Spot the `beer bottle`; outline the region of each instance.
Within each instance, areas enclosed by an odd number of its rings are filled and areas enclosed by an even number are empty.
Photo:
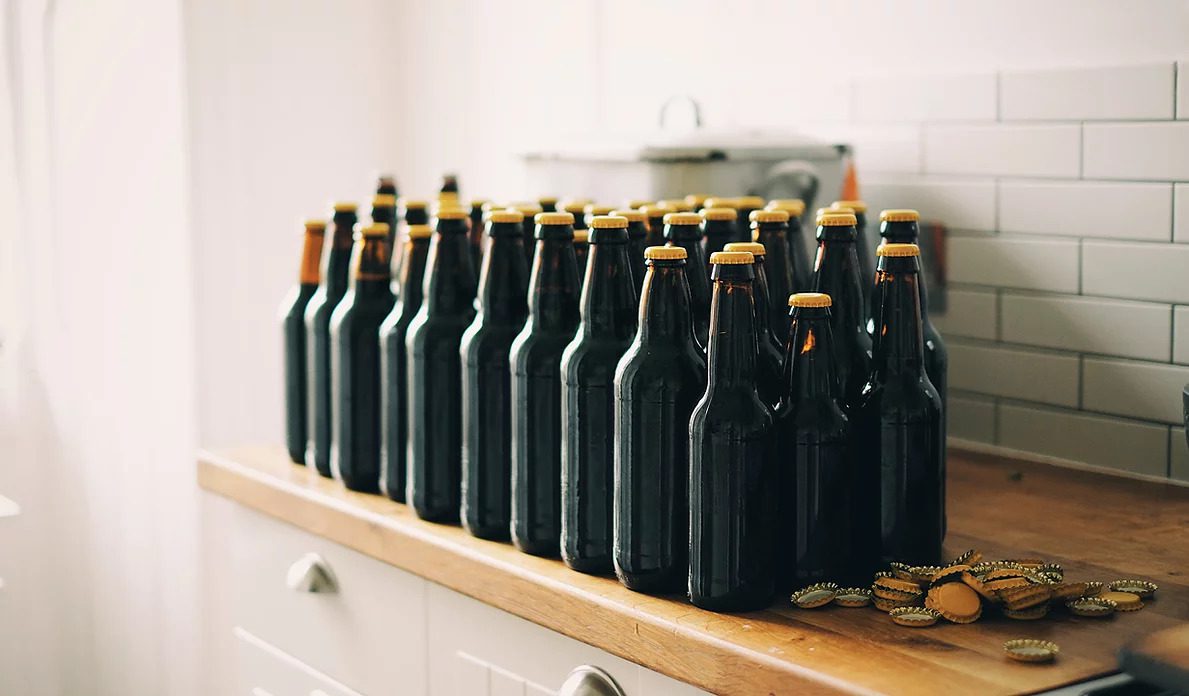
[[[535,229],[534,221],[537,214],[543,212],[541,206],[533,203],[519,203],[511,206],[510,209],[516,210],[522,214],[524,218],[522,225],[524,237],[523,242],[525,258],[527,264],[531,271],[536,244],[534,235]]]
[[[667,245],[684,248],[687,253],[687,262],[691,267],[698,268],[705,266],[705,259],[703,255],[701,231],[702,217],[696,213],[669,213],[664,216],[664,237]],[[708,277],[702,274],[692,273],[687,275],[691,293],[696,335],[701,345],[706,346],[709,328],[711,291]]]
[[[462,435],[461,430],[461,365],[459,357],[461,337],[475,316],[476,283],[467,238],[469,213],[461,208],[443,208],[438,211],[436,232],[430,244],[422,305],[408,328],[406,347],[408,358],[408,413],[407,498],[418,516],[429,521],[459,521]]]
[[[856,244],[863,280],[862,287],[864,294],[864,306],[867,306],[867,302],[871,289],[872,279],[874,275],[875,265],[872,251],[874,247],[867,236],[866,203],[860,200],[840,200],[832,203],[831,208],[849,208],[854,214],[856,218]]]
[[[737,226],[737,212],[734,208],[720,207],[702,209],[701,213],[704,219],[702,227],[702,233],[704,240],[704,251],[706,259],[715,253],[724,249],[734,239]],[[708,262],[706,268],[708,276],[710,269]]]
[[[794,276],[793,261],[789,254],[790,246],[788,240],[788,213],[781,210],[754,210],[750,214],[754,240],[763,245],[767,251],[767,258],[765,264],[771,301],[769,305],[769,324],[778,341],[782,346],[787,336],[787,299],[802,282],[809,283],[808,279],[802,280]]]
[[[770,293],[766,271],[766,250],[763,244],[752,242],[742,243],[734,242],[727,245],[724,250],[734,252],[747,252],[753,254],[755,320],[758,337],[757,389],[762,399],[771,409],[775,409],[783,395],[781,382],[783,355],[783,343],[777,339],[771,328],[771,313],[768,305],[777,301],[777,296]]]
[[[398,299],[403,291],[402,280],[404,276],[403,267],[405,261],[404,252],[408,246],[406,243],[407,239],[408,229],[415,225],[429,225],[428,204],[425,200],[417,200],[399,199],[398,204],[398,217],[403,218],[403,225],[398,225],[397,230],[394,234],[393,257],[392,265],[393,269],[393,282],[394,294]]]
[[[665,199],[658,202],[661,205],[666,206],[677,212],[694,212],[695,210],[690,202],[688,202],[683,196],[682,198],[672,199]]]
[[[538,198],[538,203],[542,212],[556,212],[557,208],[558,198],[555,196],[543,196]],[[531,229],[533,226],[533,220],[530,218],[526,218],[525,223]]]
[[[763,608],[771,601],[775,587],[774,564],[777,477],[769,441],[774,416],[756,392],[758,335],[755,322],[753,256],[745,252],[719,252],[712,256],[714,287],[708,355],[708,382],[706,391],[694,409],[690,423],[690,474],[689,597],[697,607],[718,611],[745,611]]]
[[[689,206],[688,210],[691,212],[701,210],[706,207],[705,202],[710,196],[706,194],[688,194],[684,197],[685,203]]]
[[[806,241],[801,222],[805,209],[805,203],[798,199],[776,199],[768,203],[765,209],[776,210],[783,210],[789,214],[787,237],[789,253],[793,269],[794,291],[799,292],[808,292],[813,286],[813,263],[809,245]]]
[[[611,216],[594,216],[590,226],[590,258],[581,295],[581,318],[577,333],[563,353],[560,366],[562,388],[561,417],[563,428],[561,455],[561,556],[569,568],[588,573],[610,573],[613,569],[611,552],[613,532],[612,523],[614,476],[614,411],[613,386],[616,367],[636,332],[637,291],[631,277],[626,218]]]
[[[388,237],[386,241],[390,250],[395,242],[397,219],[396,197],[392,195],[379,193],[374,196],[372,201],[371,216],[373,224],[384,224],[388,226]]]
[[[332,369],[333,419],[331,453],[331,471],[348,489],[366,492],[379,492],[381,435],[379,326],[393,308],[394,299],[391,289],[391,265],[387,223],[375,223],[356,232],[349,288],[331,316],[330,327]]]
[[[395,179],[392,175],[387,174],[383,174],[378,177],[376,190],[376,194],[381,195],[387,195],[391,196],[395,199],[398,195],[398,191]]]
[[[469,240],[473,267],[477,279],[480,272],[483,253],[484,221],[484,210],[491,201],[480,198],[471,200],[469,217],[470,225],[468,238]]]
[[[588,229],[592,228],[593,217],[610,215],[614,209],[614,206],[590,203],[584,207],[583,211],[584,227]]]
[[[578,228],[576,227],[574,231],[573,245],[580,282],[580,288],[585,279],[586,271],[590,249],[590,236],[588,228]]]
[[[646,271],[645,249],[647,248],[647,229],[644,215],[640,210],[630,209],[619,209],[612,211],[612,215],[623,217],[627,220],[628,250],[633,281],[633,285],[639,294],[641,292]]]
[[[509,357],[512,342],[523,327],[527,314],[528,267],[523,252],[522,214],[516,210],[489,212],[487,231],[489,239],[479,282],[477,315],[463,335],[460,349],[462,365],[462,480],[461,519],[469,533],[481,538],[504,540],[509,539],[512,463],[511,455],[512,421],[511,379]]]
[[[286,443],[290,458],[294,463],[304,464],[307,439],[307,338],[304,318],[307,306],[319,286],[321,257],[326,228],[325,220],[309,220],[305,222],[304,242],[298,282],[287,294],[283,302],[281,311],[284,346],[285,397],[286,413]]]
[[[456,197],[460,190],[457,175],[450,173],[448,173],[443,176],[443,182],[440,189],[440,193],[448,194],[453,193]]]
[[[739,234],[739,238],[735,240],[740,242],[759,241],[754,239],[754,231],[751,214],[756,211],[764,208],[765,200],[758,196],[745,196],[737,198],[739,219],[737,219]],[[781,315],[785,314],[782,308]]]
[[[815,265],[814,290],[831,296],[832,304],[830,319],[836,354],[836,371],[842,387],[843,402],[848,410],[855,406],[870,374],[871,340],[866,330],[860,276],[861,272],[856,247],[855,217],[848,213],[829,213],[820,217],[817,235],[819,245]]]
[[[853,525],[852,492],[857,486],[874,485],[855,472],[848,451],[850,424],[842,408],[841,394],[835,368],[835,356],[830,318],[831,297],[820,293],[798,293],[789,298],[791,328],[784,359],[783,396],[778,414],[776,450],[780,452],[779,533],[777,556],[779,588],[782,593],[823,581],[868,582],[869,576],[857,576],[851,566],[854,531]]]
[[[854,503],[878,511],[877,556],[883,563],[898,561],[918,566],[939,563],[943,534],[943,502],[946,490],[943,469],[943,439],[940,398],[925,370],[919,287],[919,248],[910,244],[886,244],[879,248],[874,290],[878,307],[870,378],[862,392],[856,414],[856,442],[862,449],[863,474],[881,482],[877,504],[856,498]]]
[[[381,465],[381,490],[391,499],[402,503],[406,501],[407,480],[409,387],[406,342],[409,326],[419,311],[423,300],[423,279],[433,230],[426,224],[413,224],[406,229],[401,275],[397,286],[404,288],[390,313],[380,326],[381,360],[381,410],[382,414]]]
[[[658,204],[644,205],[641,209],[645,216],[648,229],[647,246],[659,246],[665,244],[664,231],[664,218],[667,213],[674,212],[671,208]]]
[[[588,229],[584,213],[587,205],[592,202],[587,199],[584,198],[580,199],[569,199],[559,204],[559,211],[571,213],[574,218],[573,228],[576,230],[583,230]]]
[[[687,253],[682,247],[649,247],[646,251],[648,270],[643,286],[637,334],[617,366],[615,378],[614,535],[613,558],[618,579],[631,590],[654,593],[675,592],[684,587],[688,579],[689,509],[689,445],[688,426],[693,408],[705,390],[706,365],[700,345],[696,342],[686,264]],[[702,274],[702,266],[695,266],[693,272]]]
[[[353,238],[353,228],[357,221],[357,209],[354,203],[335,203],[329,253],[324,255],[320,286],[307,305],[304,318],[308,361],[308,433],[305,459],[307,466],[314,466],[321,475],[331,478],[330,453],[332,420],[331,365],[329,327],[331,315],[347,290]]]
[[[521,550],[534,555],[555,557],[560,551],[560,455],[563,424],[560,415],[560,364],[562,352],[573,338],[579,322],[579,280],[573,246],[573,215],[567,212],[538,214],[536,231],[537,243],[528,292],[529,318],[513,343],[510,358],[512,374],[513,431],[512,448],[513,458],[511,531],[513,542]]]
[[[704,208],[728,208],[736,211],[735,222],[733,226],[733,231],[726,243],[735,242],[743,242],[752,241],[750,231],[746,229],[740,230],[740,228],[746,228],[749,223],[747,217],[739,218],[740,212],[739,198],[723,197],[710,197],[704,201]]]

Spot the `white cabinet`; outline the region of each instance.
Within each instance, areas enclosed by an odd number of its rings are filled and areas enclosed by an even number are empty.
[[[241,696],[361,696],[357,692],[321,673],[241,628],[236,628],[234,632],[237,680],[238,686],[235,693]]]

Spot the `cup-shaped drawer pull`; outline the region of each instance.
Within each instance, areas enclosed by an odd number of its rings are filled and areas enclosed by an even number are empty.
[[[626,696],[623,691],[609,674],[600,668],[589,665],[583,665],[576,668],[570,673],[558,692],[558,696]]]
[[[337,593],[339,588],[337,581],[331,568],[320,555],[310,552],[303,556],[291,565],[287,573],[286,582],[289,588],[295,591],[313,593]]]

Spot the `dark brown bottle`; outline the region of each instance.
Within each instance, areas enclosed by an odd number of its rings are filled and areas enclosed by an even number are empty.
[[[840,200],[832,203],[830,207],[838,209],[848,209],[856,216],[856,247],[859,259],[863,282],[862,287],[864,294],[864,306],[867,306],[875,270],[875,264],[873,252],[874,246],[868,234],[867,225],[867,206],[863,200]]]
[[[861,454],[862,474],[880,482],[878,502],[855,498],[859,510],[878,510],[878,521],[873,545],[881,562],[898,561],[914,565],[937,564],[941,557],[945,487],[943,468],[943,439],[940,398],[925,370],[919,287],[919,248],[909,244],[886,244],[879,248],[874,290],[878,306],[871,375],[855,414],[856,438]]]
[[[688,581],[688,532],[689,526],[688,469],[689,446],[688,425],[694,406],[705,391],[706,365],[700,346],[694,337],[693,318],[686,266],[686,251],[680,247],[649,247],[646,251],[649,268],[643,287],[637,334],[617,366],[615,381],[614,533],[613,556],[617,577],[629,589],[651,593],[678,592]]]
[[[423,283],[432,230],[428,225],[418,224],[407,227],[403,253],[405,259],[398,284],[405,289],[380,327],[381,359],[381,490],[390,498],[401,503],[406,502],[408,442],[408,356],[405,343],[409,326],[420,309],[423,298]]]
[[[480,272],[483,253],[485,227],[484,222],[485,209],[490,202],[486,199],[473,199],[470,203],[470,211],[469,218],[470,226],[468,235],[472,259],[472,264],[476,274],[476,281]]]
[[[774,545],[776,526],[776,486],[778,479],[769,445],[774,416],[756,392],[758,336],[754,319],[753,258],[747,252],[718,252],[712,257],[714,286],[710,333],[707,390],[695,408],[690,423],[690,540],[689,597],[696,606],[716,611],[746,611],[764,608],[771,602],[775,588]]]
[[[401,280],[404,276],[403,267],[405,260],[403,255],[407,246],[406,242],[408,230],[411,226],[429,224],[428,203],[423,200],[412,200],[398,199],[398,218],[402,219],[404,224],[398,224],[393,237],[393,288],[394,294],[398,299],[402,293]]]
[[[463,335],[460,349],[462,366],[462,480],[461,519],[469,533],[481,538],[507,540],[510,534],[512,458],[511,451],[513,402],[511,398],[510,347],[527,318],[528,267],[523,251],[523,215],[516,211],[494,211],[489,213],[487,230],[488,242],[479,281],[477,315]]]
[[[376,194],[381,195],[389,195],[395,198],[398,197],[398,188],[394,177],[389,174],[383,174],[378,177],[376,190]]]
[[[646,238],[647,246],[659,246],[665,244],[664,231],[664,216],[671,212],[677,212],[668,207],[656,204],[642,206],[641,209],[646,219],[648,233]]]
[[[542,212],[541,206],[533,203],[521,203],[510,206],[510,208],[519,211],[524,217],[524,221],[522,224],[524,236],[523,245],[527,264],[531,270],[534,258],[536,244],[535,237],[535,216]]]
[[[580,280],[580,284],[584,282],[590,250],[590,237],[588,229],[576,227],[574,231],[573,245],[575,253],[575,257]]]
[[[788,213],[782,210],[754,210],[750,214],[754,240],[763,245],[767,251],[765,266],[770,294],[769,313],[769,323],[776,338],[782,346],[787,336],[788,325],[786,309],[788,298],[799,284],[795,277],[788,238]]]
[[[443,176],[443,182],[440,188],[440,193],[446,194],[451,193],[457,195],[460,191],[457,174],[448,173]]]
[[[784,593],[819,582],[828,581],[865,584],[871,577],[857,574],[852,564],[855,529],[853,525],[852,492],[856,487],[874,484],[857,475],[848,452],[851,425],[842,408],[841,393],[836,375],[830,315],[831,297],[818,293],[796,293],[789,300],[791,327],[784,360],[783,397],[777,415],[777,436],[775,448],[779,458],[780,479],[779,506],[780,533],[776,552],[779,590]]]
[[[859,396],[870,375],[872,342],[866,330],[860,276],[861,272],[856,248],[855,217],[848,213],[827,213],[820,218],[817,234],[819,245],[815,266],[814,290],[832,297],[831,323],[836,355],[836,372],[842,388],[843,402],[849,412],[858,402]]]
[[[512,540],[520,550],[534,555],[554,557],[560,553],[560,461],[562,432],[560,362],[563,351],[573,338],[579,322],[579,280],[573,246],[573,214],[565,212],[539,214],[536,220],[536,249],[528,293],[529,319],[511,347],[512,400],[516,407],[513,414]]]
[[[563,431],[561,454],[561,556],[571,569],[594,574],[612,572],[614,462],[614,411],[614,371],[636,332],[637,290],[631,278],[626,218],[600,215],[590,219],[590,258],[580,302],[581,319],[576,335],[564,351],[560,365],[562,391],[561,408]]]
[[[753,221],[751,216],[753,212],[763,209],[765,205],[765,200],[758,196],[743,196],[735,199],[738,213],[737,223],[738,235],[734,241],[742,242],[763,241],[755,239]],[[782,309],[781,315],[785,314]]]
[[[705,257],[707,261],[706,269],[708,277],[711,269],[708,260],[712,254],[725,249],[726,245],[732,243],[736,235],[737,223],[737,211],[733,208],[723,207],[701,209],[701,213],[704,220],[702,227],[703,244]]]
[[[461,488],[462,413],[460,346],[462,334],[475,317],[476,276],[472,268],[468,239],[468,212],[461,208],[441,208],[437,214],[437,228],[429,249],[422,305],[408,328],[406,343],[408,367],[408,420],[407,500],[419,517],[430,521],[459,522]]]
[[[807,243],[801,221],[805,208],[804,202],[799,199],[777,199],[769,202],[765,209],[785,211],[789,216],[786,237],[792,267],[793,287],[794,292],[808,292],[812,290],[814,274],[813,269],[813,253],[810,248],[816,249],[816,244],[811,245]]]
[[[332,314],[329,328],[331,341],[333,417],[331,453],[331,467],[335,478],[341,480],[348,489],[366,492],[380,492],[381,392],[379,326],[393,308],[394,299],[391,290],[391,264],[387,223],[374,223],[355,233],[349,289]]]
[[[557,212],[558,197],[554,196],[543,196],[537,199],[541,210],[540,212]],[[529,227],[532,228],[534,224],[532,218],[526,218]]]
[[[698,213],[668,213],[664,219],[664,235],[666,245],[684,248],[687,253],[687,263],[691,268],[702,267],[706,262],[703,253],[701,227],[703,220]],[[703,275],[690,273],[687,277],[691,290],[691,297],[696,336],[703,347],[707,345],[710,317],[711,288],[709,278]]]
[[[705,199],[704,204],[704,209],[717,208],[726,208],[736,211],[731,233],[724,243],[739,242],[745,242],[752,241],[750,230],[746,228],[749,224],[747,217],[739,218],[741,213],[738,198],[718,196]],[[709,258],[709,252],[706,257]]]
[[[387,241],[390,250],[394,246],[398,219],[396,197],[390,194],[378,193],[372,198],[371,215],[372,223],[381,223],[387,225],[389,229]]]
[[[645,217],[642,211],[631,209],[616,209],[611,214],[623,217],[628,220],[627,232],[628,236],[628,250],[633,281],[633,285],[637,290],[638,294],[642,292],[642,288],[647,268],[644,254],[647,247],[647,238],[648,234]]]
[[[305,223],[304,241],[298,282],[287,294],[282,304],[281,312],[284,346],[285,399],[286,411],[286,442],[289,455],[294,463],[304,464],[307,439],[307,400],[308,392],[307,335],[304,319],[307,305],[319,287],[321,258],[326,228],[326,220],[309,220]]]
[[[766,274],[766,250],[763,244],[752,242],[741,243],[733,242],[724,247],[726,251],[752,253],[754,260],[754,301],[756,312],[755,318],[758,336],[757,389],[762,399],[771,409],[775,409],[783,398],[782,377],[783,370],[783,343],[777,339],[770,327],[771,317],[768,303],[777,301],[775,297],[771,297]]]
[[[305,459],[307,466],[313,466],[322,476],[331,477],[330,454],[332,420],[331,367],[329,324],[331,315],[347,290],[354,228],[357,218],[356,205],[351,203],[336,203],[335,207],[328,253],[324,254],[320,286],[307,304],[304,318],[308,365],[308,431]]]

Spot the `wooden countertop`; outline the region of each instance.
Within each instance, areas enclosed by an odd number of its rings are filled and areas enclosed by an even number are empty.
[[[1014,693],[1039,691],[1115,671],[1117,650],[1127,641],[1189,619],[1189,489],[951,450],[949,469],[950,556],[975,547],[989,558],[1038,557],[1062,563],[1068,580],[1148,579],[1161,585],[1156,598],[1140,611],[1103,620],[1077,617],[1057,610],[1041,621],[1015,621],[991,615],[972,625],[939,624],[927,629],[900,628],[875,609],[795,610],[782,601],[767,611],[731,615],[696,609],[681,597],[654,597],[627,591],[612,577],[593,577],[570,571],[560,562],[520,554],[510,545],[474,539],[459,527],[422,522],[406,507],[379,496],[354,493],[304,467],[291,464],[282,447],[252,447],[199,454],[198,481],[208,490],[548,628],[714,693],[769,694],[832,692],[871,693]],[[1061,646],[1060,658],[1050,665],[1026,665],[1004,659],[1003,641],[1023,637],[1051,639]]]

